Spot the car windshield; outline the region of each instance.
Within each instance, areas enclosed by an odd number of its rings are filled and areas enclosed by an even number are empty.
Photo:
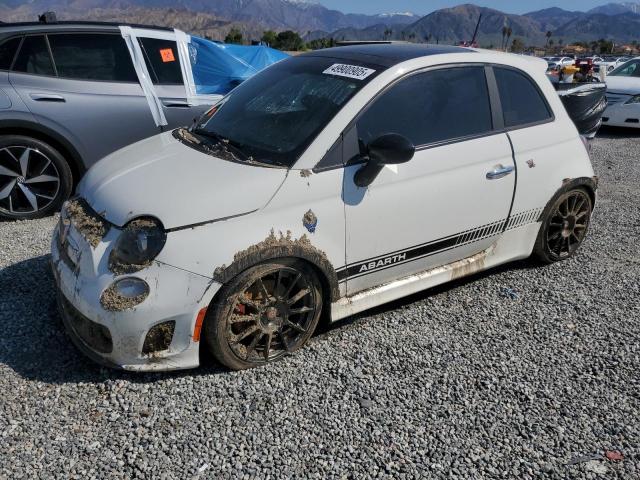
[[[627,62],[617,68],[610,73],[609,76],[615,76],[636,77],[640,77],[640,60],[633,60],[628,62]]]
[[[560,57],[553,57],[549,59],[551,60],[550,61],[554,62],[558,62],[560,59]]]
[[[267,164],[291,167],[319,133],[347,102],[382,69],[378,66],[331,58],[304,56],[290,58],[277,63],[238,86],[215,107],[202,117],[192,131],[196,135],[209,136],[215,140],[227,143],[249,160]]]

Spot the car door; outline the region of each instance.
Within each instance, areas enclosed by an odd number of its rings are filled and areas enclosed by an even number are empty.
[[[514,164],[507,134],[498,132],[500,118],[492,110],[484,66],[462,65],[420,72],[404,78],[380,94],[344,135],[346,161],[353,157],[357,163],[345,169],[343,193],[347,231],[346,246],[347,267],[339,272],[339,278],[346,279],[348,295],[409,275],[465,258],[488,248],[500,235],[508,217],[515,186]],[[403,164],[385,167],[367,188],[356,187],[353,174],[362,166],[357,160],[372,140],[385,133],[397,133],[406,137],[417,146],[413,160]]]
[[[154,122],[145,97],[139,84],[126,46],[121,36],[115,33],[85,33],[62,32],[25,36],[9,76],[10,82],[39,122],[65,135],[78,149],[87,167],[106,155],[129,144],[160,132]]]
[[[158,96],[162,102],[163,108],[168,124],[167,128],[190,125],[206,111],[211,105],[206,103],[193,105],[188,102],[176,41],[170,39],[143,37],[139,37],[138,40],[144,55],[146,64]]]

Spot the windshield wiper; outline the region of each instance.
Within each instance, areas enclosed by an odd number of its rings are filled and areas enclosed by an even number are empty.
[[[216,146],[232,156],[237,160],[242,161],[252,161],[252,158],[244,153],[241,149],[241,145],[223,136],[213,132],[199,128],[195,128],[192,132],[194,134],[214,141]]]

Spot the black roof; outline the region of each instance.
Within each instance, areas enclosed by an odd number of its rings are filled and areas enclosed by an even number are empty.
[[[415,58],[442,54],[461,53],[469,53],[474,51],[461,47],[441,45],[413,44],[364,44],[362,45],[353,45],[317,50],[303,55],[309,56],[328,57],[332,58],[367,62],[379,65],[387,68],[402,62]]]
[[[59,29],[78,28],[92,28],[107,29],[111,28],[116,29],[120,26],[129,26],[131,27],[158,30],[173,31],[172,28],[166,27],[138,24],[134,24],[123,22],[110,22],[88,21],[58,21],[50,23],[38,22],[18,22],[8,23],[0,22],[0,31],[6,30],[17,31],[23,28],[26,30],[36,30],[51,31]]]

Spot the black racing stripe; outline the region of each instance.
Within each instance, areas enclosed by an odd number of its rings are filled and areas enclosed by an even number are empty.
[[[342,270],[337,273],[339,281],[355,278],[371,273],[380,271],[417,260],[421,258],[446,251],[456,247],[457,243],[458,237],[454,237],[413,249],[402,253],[389,256],[376,260],[355,264]]]

